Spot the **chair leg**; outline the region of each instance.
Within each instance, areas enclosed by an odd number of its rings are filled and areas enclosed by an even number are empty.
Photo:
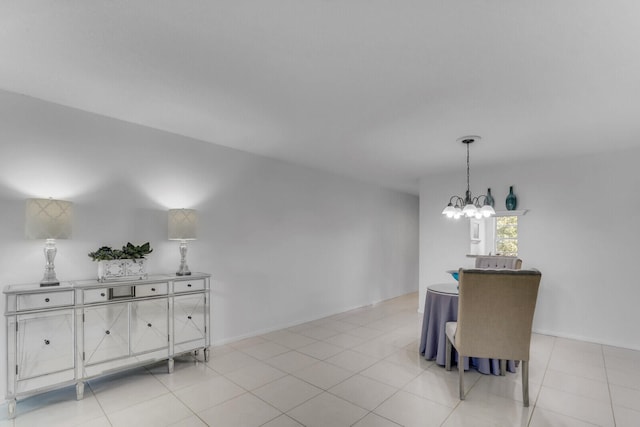
[[[528,371],[528,361],[522,361],[522,376],[523,398],[523,406],[525,407],[529,407],[529,391],[528,380],[529,376]]]
[[[464,385],[464,378],[463,380],[464,372],[464,357],[458,353],[458,359],[459,381],[459,388],[460,400],[465,400]],[[452,343],[449,339],[449,337],[446,338],[445,361],[445,367],[447,371],[451,371],[452,345]]]
[[[464,358],[462,355],[458,354],[458,358],[459,358],[458,362],[459,378],[459,388],[460,400],[465,400],[464,377]]]
[[[501,359],[500,362],[500,374],[501,376],[505,376],[506,374],[506,359]]]

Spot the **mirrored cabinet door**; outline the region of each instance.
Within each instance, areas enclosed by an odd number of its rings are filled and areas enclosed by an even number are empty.
[[[74,369],[74,343],[73,310],[69,309],[45,313],[17,316],[17,365],[16,372],[18,381],[24,380],[67,370]]]
[[[133,354],[138,354],[160,349],[168,349],[167,344],[169,340],[168,327],[168,298],[140,301],[131,302],[131,350]]]
[[[174,301],[174,343],[179,344],[204,339],[205,335],[205,294],[197,294],[195,295],[175,296]]]
[[[85,308],[83,313],[84,317],[83,326],[84,331],[83,335],[84,343],[84,363],[88,365],[128,356],[129,354],[129,341],[128,337],[129,327],[129,316],[128,303],[114,304]]]

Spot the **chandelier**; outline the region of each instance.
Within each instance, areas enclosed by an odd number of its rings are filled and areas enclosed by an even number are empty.
[[[464,136],[456,140],[466,145],[467,155],[467,189],[464,198],[456,195],[451,197],[448,204],[441,213],[449,218],[459,219],[463,215],[468,218],[479,218],[488,217],[495,215],[495,211],[491,205],[489,198],[485,195],[481,195],[473,198],[470,191],[469,179],[470,175],[469,170],[469,145],[474,142],[482,138],[479,136]]]

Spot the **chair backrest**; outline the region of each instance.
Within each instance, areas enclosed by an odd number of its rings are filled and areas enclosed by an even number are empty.
[[[522,260],[516,257],[512,256],[477,256],[475,260],[475,268],[505,269],[521,269],[522,264]]]
[[[532,323],[534,314],[541,274],[538,270],[486,269],[459,269],[459,298],[457,328],[455,336],[455,348],[464,356],[528,361],[529,357]]]

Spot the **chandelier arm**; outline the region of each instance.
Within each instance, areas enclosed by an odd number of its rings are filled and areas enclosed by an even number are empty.
[[[464,205],[465,200],[459,196],[455,195],[450,198],[449,203],[450,204],[455,207],[461,209]]]
[[[480,207],[484,205],[486,201],[487,197],[483,194],[484,195],[480,195],[473,198],[473,202],[475,206]]]

